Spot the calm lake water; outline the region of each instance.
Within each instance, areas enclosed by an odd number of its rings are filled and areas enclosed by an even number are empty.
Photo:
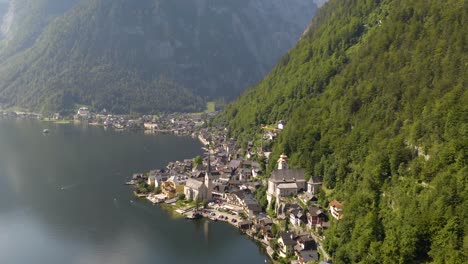
[[[135,172],[141,172],[163,167],[170,161],[190,158],[201,153],[201,145],[194,139],[169,135],[145,135],[141,133],[106,131],[100,127],[49,124],[30,120],[12,120],[0,119],[0,263],[70,264],[132,263],[264,263],[266,256],[258,246],[234,228],[225,223],[211,223],[204,220],[193,222],[183,219],[174,219],[164,210],[145,201],[139,201],[132,196],[130,188],[122,184]],[[49,135],[42,135],[43,128],[51,129]]]

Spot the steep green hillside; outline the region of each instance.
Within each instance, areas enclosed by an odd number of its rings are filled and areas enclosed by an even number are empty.
[[[272,161],[283,151],[290,156],[293,167],[306,167],[309,175],[323,175],[326,187],[331,189],[328,199],[344,200],[344,219],[334,224],[326,234],[326,246],[337,263],[466,263],[468,255],[468,66],[468,2],[463,0],[355,0],[349,1],[331,0],[317,14],[303,39],[280,62],[260,84],[248,90],[216,120],[229,124],[230,132],[244,143],[259,136],[261,124],[273,124],[279,120],[287,120],[287,125],[275,143]]]
[[[84,104],[117,112],[193,111],[203,109],[205,99],[234,98],[246,87],[258,81],[297,40],[309,22],[316,8],[313,0],[294,0],[288,4],[282,0],[137,0],[67,0],[63,2],[56,0],[12,0],[13,7],[22,4],[24,8],[14,8],[6,16],[11,25],[6,25],[5,39],[0,50],[0,58],[4,58],[0,64],[0,104],[7,106],[21,106],[46,111],[53,111],[73,108],[74,104]],[[38,26],[30,27],[31,23]]]

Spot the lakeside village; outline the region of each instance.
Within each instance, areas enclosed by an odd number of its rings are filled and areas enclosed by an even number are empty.
[[[89,108],[85,107],[80,107],[72,119],[65,117],[58,113],[48,116],[44,116],[38,113],[19,111],[0,111],[0,118],[35,119],[46,122],[51,122],[61,124],[66,124],[74,122],[81,123],[86,123],[90,125],[102,126],[105,128],[111,128],[115,130],[143,130],[147,133],[172,133],[177,135],[190,136],[196,136],[196,132],[204,126],[207,120],[215,116],[217,112],[195,113],[179,113],[161,114],[156,116],[152,115],[116,115],[109,113],[104,109],[98,113],[91,112]]]
[[[277,167],[268,175],[263,174],[271,152],[254,151],[253,142],[249,142],[246,152],[236,147],[236,140],[227,138],[227,128],[198,129],[198,139],[206,146],[204,154],[193,159],[171,162],[165,168],[143,173],[135,173],[127,184],[134,185],[134,193],[137,197],[144,198],[155,204],[161,204],[174,210],[188,219],[195,219],[205,217],[213,221],[224,221],[236,227],[244,233],[262,244],[273,261],[281,263],[331,263],[330,258],[321,245],[324,239],[323,232],[331,223],[342,219],[343,203],[335,200],[329,202],[329,208],[322,208],[318,203],[318,196],[322,189],[322,177],[312,177],[306,181],[305,169],[289,169],[287,156],[282,154],[277,161]],[[272,141],[285,126],[281,121],[274,129],[264,133],[263,140]]]
[[[289,168],[287,156],[283,154],[278,158],[276,169],[269,174],[265,172],[265,164],[269,163],[270,153],[266,147],[256,147],[250,141],[246,150],[238,148],[236,140],[227,138],[227,128],[208,128],[205,122],[217,113],[177,113],[154,116],[132,116],[107,114],[105,110],[99,113],[92,113],[87,107],[81,107],[73,117],[75,122],[85,122],[91,125],[99,125],[117,130],[141,130],[152,133],[170,133],[197,137],[204,146],[204,154],[193,159],[171,162],[165,168],[143,173],[135,173],[126,184],[134,186],[134,195],[173,210],[179,214],[189,219],[205,217],[213,221],[224,221],[236,227],[242,232],[261,244],[274,262],[283,263],[331,263],[330,258],[321,245],[324,240],[323,232],[334,221],[342,220],[343,203],[335,200],[327,202],[328,206],[324,208],[319,205],[318,198],[322,189],[322,177],[312,177],[307,180],[305,170]],[[19,112],[0,112],[0,117],[13,118],[29,118],[60,123],[72,122],[57,114],[47,117],[35,113]],[[262,141],[272,142],[283,129],[285,124],[282,120],[275,125],[263,128]]]

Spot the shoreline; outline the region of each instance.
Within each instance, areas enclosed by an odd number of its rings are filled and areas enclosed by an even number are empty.
[[[189,219],[186,214],[178,212],[178,210],[183,210],[188,208],[178,207],[175,203],[167,204],[163,202],[158,203],[154,203],[145,197],[140,197],[135,194],[135,196],[140,200],[151,204],[154,206],[159,206],[162,210],[166,212],[175,219],[183,219],[190,222],[193,221],[199,221],[220,222],[226,224],[236,229],[241,235],[246,237],[257,245],[266,256],[268,256],[269,263],[277,263],[268,252],[267,248],[268,246],[265,242],[258,238],[248,232],[244,231],[236,225],[238,222],[234,223],[228,220],[222,220],[218,218],[214,218],[214,220],[205,214],[202,213],[200,218],[196,219]],[[213,208],[208,208],[204,210],[212,210],[217,211]]]
[[[205,218],[204,221],[219,221],[226,222],[260,246],[262,252],[267,255],[271,263],[278,263],[277,257],[278,250],[274,241],[279,239],[277,235],[271,236],[270,232],[262,226],[259,233],[259,226],[265,218],[275,221],[276,217],[270,216],[261,208],[258,199],[252,196],[258,189],[266,184],[262,179],[263,172],[259,160],[252,158],[258,155],[264,155],[263,148],[259,152],[254,148],[254,144],[249,142],[245,157],[234,138],[227,138],[227,128],[223,127],[212,128],[206,125],[207,120],[188,114],[182,115],[172,113],[156,119],[149,116],[141,116],[136,119],[128,116],[117,116],[107,115],[105,121],[97,117],[71,120],[46,118],[36,118],[40,121],[59,124],[71,124],[100,127],[114,131],[137,132],[141,131],[146,134],[171,134],[177,136],[189,136],[193,139],[197,139],[204,150],[203,157],[197,156],[199,160],[195,163],[196,158],[186,159],[179,161],[169,162],[166,167],[148,172],[134,174],[131,180],[124,184],[129,185],[135,185],[132,189],[136,197],[147,200],[157,205],[175,219],[187,218],[192,219]],[[221,199],[212,199],[211,195],[198,196],[206,206],[208,201],[217,203],[211,203],[201,211],[193,209],[192,199],[195,199],[194,193],[205,190],[212,190],[212,184],[218,185],[213,194]],[[208,175],[210,184],[203,181],[200,175]],[[306,232],[306,236],[310,237],[309,231],[301,229],[297,232]],[[235,193],[240,191],[247,194],[240,196]],[[198,181],[202,181],[202,187],[197,187]],[[287,226],[280,232],[288,232]],[[212,178],[212,174],[216,173],[218,178]],[[186,194],[190,198],[189,203],[185,198]],[[188,180],[192,184],[185,187]],[[210,166],[217,168],[212,171]],[[215,159],[210,159],[213,154]],[[154,197],[153,194],[161,194]]]
[[[203,145],[209,144],[206,135],[202,135],[202,131],[207,130],[206,125],[208,120],[214,116],[217,112],[199,113],[172,113],[156,115],[134,115],[128,114],[120,115],[116,115],[109,113],[94,113],[85,108],[80,108],[77,114],[70,118],[70,116],[61,116],[58,112],[52,116],[44,116],[38,113],[13,111],[9,112],[0,111],[0,118],[27,119],[33,119],[41,122],[53,124],[83,124],[93,126],[103,127],[106,129],[112,128],[116,131],[142,131],[149,134],[171,134],[183,136],[202,137],[198,138]]]
[[[194,210],[193,205],[189,205],[186,200],[182,197],[184,204],[178,201],[177,196],[169,196],[174,198],[170,199],[159,193],[153,197],[153,190],[148,189],[155,181],[155,177],[162,177],[165,171],[156,172],[156,175],[150,177],[151,171],[148,173],[137,173],[133,174],[132,179],[128,183],[132,182],[135,197],[136,196],[149,196],[144,198],[155,205],[159,205],[173,217],[178,219],[183,218],[194,221],[203,219],[203,221],[224,222],[237,229],[239,233],[245,236],[256,244],[265,256],[265,261],[269,263],[279,263],[274,257],[275,253],[270,246],[270,239],[267,235],[267,239],[263,238],[263,234],[259,236],[251,230],[252,226],[258,225],[259,218],[255,217],[247,217],[248,213],[244,213],[245,207],[233,208],[231,204],[223,198],[219,202],[207,204],[208,206],[200,210]],[[213,130],[205,128],[201,128],[191,133],[192,138],[198,140],[204,147],[205,152],[209,160],[210,155],[214,153],[206,148],[212,142],[216,142],[216,138],[225,138],[226,134],[226,129],[217,129]],[[187,160],[191,160],[190,165],[190,170],[186,167],[181,171],[193,173],[191,165],[195,157],[190,158],[183,161],[170,162],[165,168],[170,170],[174,169],[174,165],[178,165],[182,166]],[[235,142],[232,138],[229,146],[232,153],[239,153],[239,150],[234,149]],[[150,195],[141,195],[136,190],[143,188],[142,183],[146,184],[146,189],[144,192]],[[245,183],[256,182],[254,177]],[[263,218],[269,218],[265,213],[261,213]],[[182,136],[181,134],[175,133],[171,133],[177,136]],[[165,183],[170,178],[164,178]],[[157,173],[163,173],[158,176]],[[180,171],[178,173],[184,173]],[[155,196],[162,195],[159,197]]]
[[[68,120],[64,119],[62,120],[46,119],[39,119],[40,122],[48,123],[59,124],[69,124],[73,123],[73,120]]]

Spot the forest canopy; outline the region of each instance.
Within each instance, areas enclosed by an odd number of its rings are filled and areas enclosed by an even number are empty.
[[[336,199],[344,202],[344,219],[333,224],[326,234],[326,248],[334,257],[334,263],[467,263],[468,254],[468,94],[467,90],[468,64],[468,2],[461,0],[356,0],[348,1],[330,0],[317,14],[301,41],[286,55],[262,82],[247,91],[215,120],[229,127],[230,136],[238,138],[242,144],[259,137],[261,126],[285,120],[286,126],[274,143],[271,162],[283,152],[290,156],[291,167],[305,167],[309,175],[323,176],[329,200]]]

